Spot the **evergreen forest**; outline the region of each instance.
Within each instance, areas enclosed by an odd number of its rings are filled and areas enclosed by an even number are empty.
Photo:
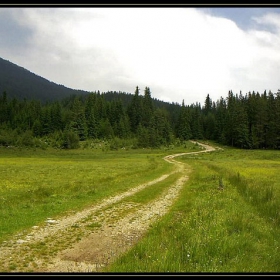
[[[37,147],[45,148],[49,146],[62,149],[71,149],[78,148],[82,142],[88,140],[111,141],[111,149],[122,148],[123,142],[131,139],[131,148],[155,148],[172,145],[178,141],[182,142],[190,139],[201,140],[213,140],[221,144],[246,149],[280,149],[280,92],[274,93],[265,91],[261,94],[253,92],[235,94],[230,90],[226,98],[222,97],[218,101],[213,101],[208,94],[203,105],[199,103],[189,105],[185,105],[184,100],[179,104],[161,102],[151,97],[151,89],[145,86],[144,93],[140,95],[140,90],[137,85],[134,94],[129,94],[114,92],[101,93],[98,91],[80,95],[72,95],[63,99],[44,103],[38,100],[20,100],[14,97],[10,98],[5,90],[0,98],[0,145],[8,147],[18,146]]]

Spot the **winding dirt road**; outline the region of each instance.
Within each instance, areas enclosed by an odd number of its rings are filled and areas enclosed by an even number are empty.
[[[54,220],[49,218],[44,226],[35,226],[27,233],[23,233],[0,245],[0,271],[5,272],[97,272],[102,270],[102,268],[126,251],[138,241],[155,220],[167,213],[180,191],[184,184],[188,179],[189,168],[185,164],[174,159],[176,157],[188,154],[195,154],[213,151],[215,148],[205,144],[194,142],[202,146],[204,149],[197,152],[182,153],[165,156],[164,159],[168,162],[176,165],[175,171],[164,175],[152,181],[138,186],[118,195],[106,199],[102,201],[97,205],[83,211],[66,216],[58,220]],[[182,173],[177,181],[162,193],[160,197],[142,206],[136,203],[126,203],[123,199],[133,195],[145,188],[164,180],[176,172]]]

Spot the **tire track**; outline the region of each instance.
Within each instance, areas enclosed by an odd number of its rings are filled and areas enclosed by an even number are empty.
[[[163,159],[172,164],[176,164],[176,170],[144,184],[138,186],[118,195],[105,199],[95,206],[57,220],[48,219],[53,223],[47,222],[45,226],[33,228],[27,235],[23,236],[19,239],[12,240],[0,246],[0,263],[2,263],[3,268],[7,269],[12,259],[14,263],[23,262],[20,271],[53,272],[90,272],[97,271],[101,269],[137,242],[153,222],[161,216],[167,213],[180,191],[184,184],[188,179],[186,165],[174,159],[179,156],[209,152],[216,150],[212,146],[192,141],[202,146],[204,150],[193,152],[181,153],[165,156]],[[125,198],[133,195],[147,187],[162,181],[177,172],[181,172],[182,176],[156,199],[140,207],[136,203],[128,205],[123,203],[114,205],[120,202]],[[47,256],[36,257],[36,252],[31,248],[36,248],[36,244],[47,243],[50,250],[61,244],[67,235],[67,240],[63,249],[59,250],[55,257]],[[86,230],[86,226],[90,223],[95,222],[101,224],[100,228],[93,230]],[[118,212],[124,209],[128,212],[124,217],[112,221],[112,216],[118,217]],[[75,241],[76,234],[82,234],[83,238],[79,242]],[[77,231],[68,230],[78,225]],[[135,209],[132,211],[128,211],[130,209]],[[18,269],[13,272],[19,272]],[[89,219],[88,223],[84,222]]]

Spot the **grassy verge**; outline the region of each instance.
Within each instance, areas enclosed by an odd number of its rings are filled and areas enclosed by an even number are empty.
[[[244,273],[251,272],[255,273],[264,272],[278,272],[280,267],[279,262],[280,231],[279,216],[280,194],[280,176],[279,172],[280,162],[280,151],[263,151],[228,149],[210,153],[180,157],[179,159],[192,167],[193,171],[179,198],[173,206],[171,211],[153,227],[139,243],[114,263],[106,268],[106,272],[177,272],[186,273],[203,272],[207,273],[218,272],[240,272]]]

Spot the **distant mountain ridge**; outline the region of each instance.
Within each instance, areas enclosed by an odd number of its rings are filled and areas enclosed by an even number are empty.
[[[25,99],[30,100],[38,100],[43,103],[58,100],[74,95],[89,94],[90,92],[81,90],[77,90],[65,87],[65,86],[52,82],[40,76],[33,73],[28,70],[0,57],[0,96],[5,90],[8,98],[15,98],[21,100]]]

